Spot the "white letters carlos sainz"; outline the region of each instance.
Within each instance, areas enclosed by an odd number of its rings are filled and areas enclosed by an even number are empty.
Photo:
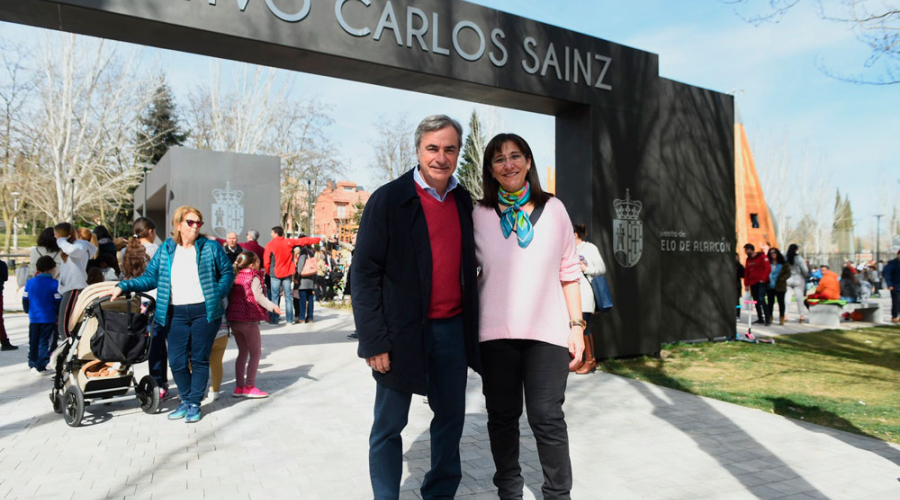
[[[391,0],[334,0],[335,19],[342,30],[351,36],[363,38],[372,35],[374,41],[381,41],[389,30],[398,46],[417,49],[442,56],[450,56],[452,47],[453,52],[465,61],[476,62],[486,56],[495,67],[505,67],[510,63],[507,45],[507,33],[498,27],[488,31],[471,20],[460,20],[451,28],[449,44],[442,42],[440,13],[428,13],[419,8],[407,5],[404,12],[402,4],[397,10]],[[523,36],[521,43],[525,56],[518,64],[528,74],[546,77],[548,73],[560,81],[566,81],[573,85],[583,85],[607,91],[613,90],[606,77],[613,61],[611,57],[568,46],[557,47],[554,43],[541,44],[534,36]],[[266,6],[274,16],[285,22],[298,23],[307,18],[311,9],[311,0],[265,0]],[[381,9],[377,23],[353,25],[346,17],[345,9],[350,9],[352,4],[362,4],[355,8]],[[244,11],[251,0],[236,0],[239,10]],[[208,0],[210,5],[216,5],[218,0]]]

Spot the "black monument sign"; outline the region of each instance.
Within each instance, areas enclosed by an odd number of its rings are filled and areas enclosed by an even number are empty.
[[[658,352],[661,341],[718,336],[733,333],[734,190],[733,101],[724,95],[660,78],[657,55],[461,1],[419,0],[0,0],[0,20],[317,74],[552,115],[556,117],[557,194],[565,203],[573,220],[586,223],[607,264],[615,308],[592,323],[599,355],[606,357]]]

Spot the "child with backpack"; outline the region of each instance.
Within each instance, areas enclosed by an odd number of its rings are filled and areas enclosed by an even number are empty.
[[[52,257],[46,255],[39,258],[35,264],[37,274],[26,283],[23,298],[23,308],[29,317],[29,341],[28,364],[31,374],[40,375],[46,374],[50,356],[50,352],[56,332],[57,314],[61,297],[58,290],[59,282],[51,276],[56,264]]]
[[[258,322],[268,320],[267,311],[280,315],[281,311],[276,304],[267,299],[263,286],[264,275],[260,268],[260,260],[254,252],[243,251],[234,262],[235,282],[229,294],[226,316],[239,349],[235,366],[236,386],[233,397],[264,398],[269,394],[258,389],[255,385],[255,381],[261,354],[261,335]]]

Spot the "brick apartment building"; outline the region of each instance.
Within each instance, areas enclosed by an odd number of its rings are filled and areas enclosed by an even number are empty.
[[[371,196],[355,183],[348,181],[340,181],[335,184],[329,181],[326,188],[318,195],[314,211],[314,233],[319,236],[332,237],[339,236],[340,230],[352,229],[354,216],[357,212],[355,205],[359,203],[365,204]]]

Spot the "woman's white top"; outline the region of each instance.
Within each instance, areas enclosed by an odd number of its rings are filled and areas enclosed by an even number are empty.
[[[88,262],[93,254],[97,251],[97,247],[84,240],[77,240],[73,243],[69,243],[66,238],[57,238],[57,244],[61,250],[67,254],[67,259],[61,267],[59,278],[59,294],[61,295],[72,290],[80,290],[87,287],[87,277],[86,270]]]
[[[30,253],[29,276],[37,276],[36,263],[39,258],[43,256],[51,256],[56,263],[56,267],[51,274],[53,278],[58,280],[63,263],[61,251],[51,252],[47,248],[40,246],[35,246],[30,249]]]
[[[598,248],[592,243],[584,241],[576,245],[576,253],[581,261],[585,262],[586,268],[579,281],[581,298],[582,310],[583,313],[593,313],[596,307],[594,295],[591,285],[591,281],[595,276],[605,274],[606,267]]]
[[[170,304],[175,305],[183,305],[204,303],[205,299],[200,281],[197,261],[196,246],[184,247],[177,244],[172,262],[170,278],[171,284],[171,297]]]

